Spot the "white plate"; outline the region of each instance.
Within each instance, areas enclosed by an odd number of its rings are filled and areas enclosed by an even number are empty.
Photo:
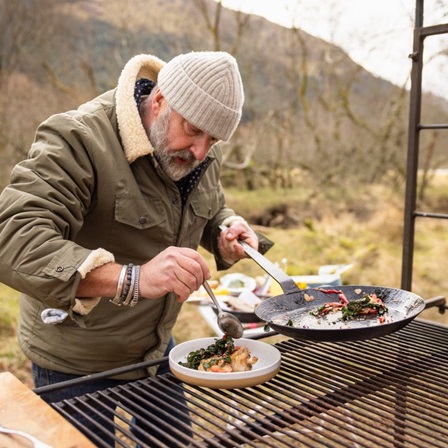
[[[245,290],[253,291],[257,285],[255,279],[246,275],[238,273],[231,273],[227,274],[220,278],[220,283],[222,287],[226,289],[232,294],[238,294]]]
[[[170,351],[169,358],[169,363],[171,371],[174,375],[182,381],[189,384],[217,389],[227,389],[248,387],[263,383],[271,379],[278,373],[281,363],[281,355],[279,350],[272,345],[260,341],[243,338],[235,340],[235,345],[248,348],[252,356],[256,356],[258,360],[253,366],[251,371],[241,372],[219,373],[200,371],[179,365],[179,362],[186,362],[188,354],[193,351],[204,348],[215,343],[218,338],[208,337],[185,342],[176,346]]]

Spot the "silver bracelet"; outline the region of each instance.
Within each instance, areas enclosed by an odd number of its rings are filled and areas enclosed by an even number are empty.
[[[135,275],[133,289],[133,298],[129,305],[130,307],[134,307],[138,302],[139,298],[139,284],[140,270],[140,266],[135,266]]]
[[[124,281],[127,269],[127,265],[123,265],[120,274],[117,287],[116,293],[114,298],[109,301],[113,303],[116,305],[120,305],[120,298],[122,293]]]

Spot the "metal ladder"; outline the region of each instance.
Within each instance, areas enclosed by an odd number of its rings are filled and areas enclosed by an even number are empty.
[[[422,131],[437,129],[448,129],[448,124],[425,124],[421,122],[422,78],[424,41],[426,37],[448,33],[448,23],[425,27],[423,26],[424,6],[424,0],[416,0],[415,24],[413,40],[413,51],[409,56],[412,60],[408,141],[405,204],[402,263],[402,270],[401,289],[412,291],[413,260],[414,256],[415,224],[418,217],[442,219],[448,219],[448,214],[422,212],[417,209],[418,163],[419,157],[420,135]]]

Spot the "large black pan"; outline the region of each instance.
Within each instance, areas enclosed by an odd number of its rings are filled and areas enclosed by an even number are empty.
[[[245,243],[241,242],[246,253],[270,275],[279,283],[285,294],[263,300],[255,309],[255,314],[263,321],[267,322],[272,329],[278,333],[292,338],[319,341],[343,341],[369,339],[385,335],[401,329],[419,314],[426,307],[423,299],[415,294],[407,291],[379,286],[338,286],[304,289],[299,289],[293,279],[258,252]],[[388,308],[385,322],[380,323],[378,317],[357,319],[347,321],[316,318],[310,315],[311,311],[328,302],[339,302],[338,294],[328,294],[321,290],[330,291],[335,289],[342,291],[349,301],[361,298],[361,293],[371,294],[375,293],[385,304]]]

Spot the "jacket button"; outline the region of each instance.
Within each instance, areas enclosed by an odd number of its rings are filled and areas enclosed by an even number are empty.
[[[147,223],[147,218],[145,217],[140,217],[139,220],[139,224],[143,225]]]
[[[56,271],[59,272],[63,272],[64,271],[64,267],[60,266],[56,268]]]

